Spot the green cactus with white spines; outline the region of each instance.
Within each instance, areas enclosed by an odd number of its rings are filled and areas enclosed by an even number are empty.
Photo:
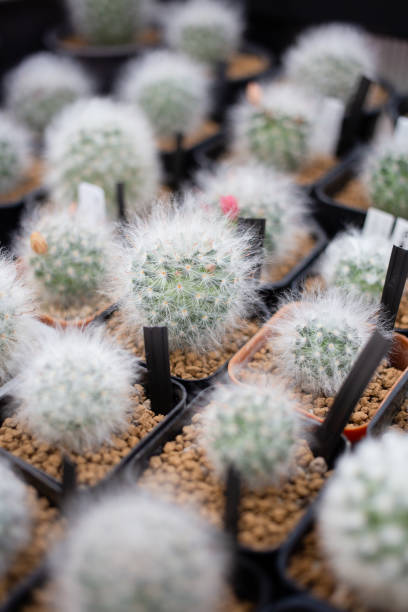
[[[408,500],[406,474],[408,450],[406,437],[402,433],[390,432],[378,439],[366,438],[353,453],[343,455],[325,489],[318,511],[318,528],[320,543],[331,568],[342,587],[348,586],[363,605],[378,610],[406,610],[408,591],[407,581],[408,571],[407,549],[408,543]]]
[[[229,467],[234,467],[250,488],[259,488],[278,483],[282,478],[287,476],[296,451],[298,442],[299,426],[295,411],[296,403],[278,380],[271,379],[266,388],[225,385],[219,386],[212,396],[210,404],[204,414],[204,427],[202,441],[210,460],[221,475],[224,477]]]
[[[124,44],[132,42],[144,24],[144,9],[142,0],[66,0],[69,16],[75,32],[83,37],[89,44],[100,45],[113,45]]]
[[[94,184],[104,189],[108,210],[112,217],[117,217],[116,188],[118,181],[125,184],[128,212],[143,213],[148,209],[159,187],[159,163],[153,134],[150,126],[142,111],[124,104],[101,98],[94,98],[74,103],[67,108],[51,123],[46,132],[46,156],[48,164],[47,180],[50,187],[54,201],[61,205],[67,205],[76,199],[78,185],[83,181]]]
[[[17,123],[13,118],[5,113],[0,112],[0,196],[13,190],[21,183],[30,167],[31,161],[31,146],[29,134],[25,128]]]

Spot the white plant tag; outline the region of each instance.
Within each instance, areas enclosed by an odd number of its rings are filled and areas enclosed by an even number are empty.
[[[370,207],[367,212],[362,234],[366,236],[369,235],[379,235],[385,237],[389,237],[392,228],[394,223],[394,217],[390,214],[372,207]]]
[[[344,104],[339,100],[327,97],[323,101],[318,114],[318,119],[315,123],[310,138],[310,150],[312,154],[327,155],[331,155],[335,154],[345,110]]]
[[[393,233],[391,237],[394,245],[402,247],[407,250],[408,246],[408,220],[400,218],[397,219]]]
[[[79,183],[78,194],[78,200],[77,215],[84,216],[95,222],[100,222],[106,220],[106,206],[104,190],[98,186],[85,182]]]
[[[400,116],[398,119],[395,129],[394,136],[394,140],[395,146],[401,146],[408,143],[408,118]]]

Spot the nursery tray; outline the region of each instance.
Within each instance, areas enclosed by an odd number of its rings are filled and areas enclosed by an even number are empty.
[[[403,335],[398,333],[394,333],[392,350],[390,356],[390,362],[392,366],[402,370],[401,375],[382,401],[375,416],[380,415],[396,409],[397,404],[400,406],[404,398],[404,394],[408,387],[408,339]],[[229,363],[228,370],[229,375],[233,382],[240,385],[247,384],[240,381],[239,376],[239,372],[262,347],[266,345],[271,334],[270,329],[270,325],[276,321],[278,317],[282,316],[283,310],[291,306],[289,304],[278,311],[231,359]],[[344,430],[344,435],[352,442],[356,442],[367,434],[368,424],[355,427],[347,426]],[[316,422],[322,423],[323,420],[299,407],[298,411],[305,417]]]
[[[164,418],[161,422],[156,425],[121,461],[108,472],[106,476],[93,487],[80,487],[80,490],[85,490],[89,488],[101,488],[119,478],[129,463],[139,452],[144,446],[154,440],[155,436],[160,434],[161,429],[169,426],[185,408],[187,396],[186,392],[183,386],[176,381],[172,380],[173,392],[173,408]],[[39,490],[56,502],[64,492],[62,482],[34,467],[29,463],[15,456],[10,452],[0,447],[0,455],[8,459],[13,466],[29,481]],[[0,401],[0,422],[1,424],[8,415],[7,409],[11,398],[5,395]],[[141,381],[146,391],[146,395],[150,396],[146,382]],[[143,366],[141,366],[145,371],[145,377],[147,372]]]

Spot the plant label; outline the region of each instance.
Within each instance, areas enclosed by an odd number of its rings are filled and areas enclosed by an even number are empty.
[[[77,214],[88,217],[92,222],[100,222],[106,220],[106,206],[104,190],[98,186],[89,183],[83,182],[79,184],[78,193],[78,203]]]
[[[402,146],[408,142],[408,117],[399,116],[395,129],[394,136],[394,146]]]
[[[391,237],[393,244],[397,246],[403,247],[404,249],[408,249],[408,220],[400,218],[397,219],[394,230]]]
[[[394,217],[390,214],[372,207],[370,207],[367,212],[366,218],[362,232],[364,236],[371,235],[377,235],[385,237],[389,237],[391,231],[394,224]]]
[[[310,139],[310,148],[313,153],[321,155],[334,155],[339,138],[340,132],[345,111],[345,106],[341,101],[336,99],[327,97],[324,100],[319,110],[318,121],[315,122]]]

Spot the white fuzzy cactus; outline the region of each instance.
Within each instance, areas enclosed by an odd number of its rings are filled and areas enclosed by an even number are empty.
[[[376,303],[380,301],[392,248],[392,242],[386,238],[378,235],[363,235],[359,230],[351,230],[338,235],[330,244],[322,256],[318,270],[328,287],[337,286],[348,292],[352,292],[362,296],[368,300]]]
[[[216,531],[193,514],[172,505],[133,493],[120,492],[99,501],[78,519],[71,528],[55,570],[58,586],[59,610],[64,611],[90,612],[94,610],[101,612],[150,612],[162,610],[168,612],[207,612],[216,608],[222,598],[229,562],[229,556],[223,534]]]
[[[7,571],[16,556],[27,543],[29,539],[31,530],[31,515],[29,506],[26,486],[23,483],[13,472],[7,463],[2,459],[0,462],[0,580]]]
[[[295,411],[296,403],[279,381],[271,379],[266,387],[250,387],[230,385],[219,386],[214,393],[209,406],[204,414],[203,445],[211,461],[219,473],[224,476],[229,467],[234,467],[250,488],[259,488],[279,483],[281,479],[287,476],[297,448],[299,425]]]
[[[72,25],[76,33],[82,36],[88,43],[98,45],[112,45],[129,43],[133,41],[144,24],[144,13],[143,0],[65,0]]]
[[[279,260],[295,247],[299,237],[299,228],[307,226],[304,217],[307,211],[307,206],[305,194],[294,182],[291,178],[257,162],[251,162],[244,164],[220,164],[214,172],[202,170],[197,173],[196,180],[203,193],[205,204],[209,204],[219,210],[223,210],[233,221],[236,217],[259,218],[265,218],[266,223],[264,244],[267,258],[271,261]],[[236,207],[232,212],[225,208],[227,196],[232,196],[236,202]]]
[[[314,124],[317,119],[317,110],[316,101],[310,97],[300,88],[290,84],[271,83],[261,88],[249,89],[247,98],[241,101],[232,111],[233,148],[237,155],[252,157],[257,160],[285,171],[296,171],[307,159],[310,153],[310,140]]]
[[[247,233],[238,234],[224,216],[201,209],[201,200],[189,193],[182,208],[157,205],[148,221],[141,221],[128,228],[126,242],[118,253],[118,262],[113,261],[112,280],[112,289],[115,299],[120,299],[126,316],[133,329],[145,326],[168,326],[170,348],[188,348],[199,350],[217,346],[228,329],[238,325],[241,318],[248,316],[257,300],[256,293],[257,283],[250,278],[258,262],[257,257],[251,255],[251,235]]]
[[[55,116],[65,107],[78,99],[91,95],[93,87],[89,77],[85,73],[81,67],[68,58],[61,57],[45,52],[40,52],[25,59],[17,67],[11,71],[6,80],[6,106],[16,117],[20,121],[37,133],[41,133]]]
[[[188,134],[197,129],[204,120],[205,116],[209,109],[209,79],[203,67],[187,57],[167,50],[158,50],[147,55],[142,59],[132,60],[126,68],[118,84],[118,92],[119,98],[126,102],[139,105],[148,117],[158,137],[164,138],[172,136],[177,133]]]
[[[197,60],[208,63],[214,63],[228,60],[233,53],[238,49],[241,39],[243,27],[243,22],[241,12],[236,6],[215,0],[190,0],[186,3],[174,5],[166,16],[164,23],[166,38],[169,46],[188,55]]]
[[[408,460],[408,447],[406,438],[402,433],[391,432],[378,439],[367,439],[360,444],[356,451],[341,458],[325,490],[318,514],[320,540],[331,567],[340,581],[354,590],[363,603],[376,609],[405,611],[408,597],[408,560],[407,556],[408,536],[408,498],[406,474],[406,467]]]
[[[298,302],[287,302],[279,317],[271,325],[271,347],[281,374],[295,383],[305,391],[317,394],[322,393],[328,396],[334,395],[351,369],[359,353],[370,337],[375,322],[376,306],[370,304],[356,296],[349,296],[337,290],[330,290],[322,293],[307,294]]]
[[[23,232],[16,249],[22,260],[26,278],[42,302],[58,303],[64,305],[85,303],[94,297],[98,291],[102,292],[103,284],[107,277],[108,261],[111,254],[112,233],[110,225],[104,221],[91,223],[88,218],[70,210],[46,209],[37,212],[25,220]]]
[[[301,34],[293,46],[288,50],[284,59],[284,68],[286,76],[291,80],[316,94],[337,98],[347,102],[358,84],[359,77],[363,75],[373,78],[376,72],[376,56],[364,31],[352,25],[333,23],[312,28]]]
[[[23,361],[19,375],[15,380],[13,394],[19,404],[16,417],[33,436],[40,441],[66,450],[79,452],[97,447],[110,440],[112,434],[124,430],[127,426],[126,418],[129,412],[132,384],[135,379],[135,358],[105,337],[101,329],[89,329],[82,331],[72,328],[64,331],[47,330],[38,350]]]
[[[31,163],[31,144],[29,134],[25,128],[17,123],[12,117],[3,112],[0,112],[0,195],[6,194],[14,189],[23,181]]]
[[[56,203],[63,205],[69,204],[75,200],[79,183],[87,182],[100,186],[105,192],[107,203],[113,217],[117,216],[116,195],[116,184],[124,181],[126,190],[126,200],[129,211],[141,213],[150,205],[150,200],[155,196],[159,183],[159,164],[152,131],[143,113],[124,104],[101,98],[94,98],[89,100],[78,101],[68,107],[51,123],[46,132],[46,156],[48,164],[47,180]]]

